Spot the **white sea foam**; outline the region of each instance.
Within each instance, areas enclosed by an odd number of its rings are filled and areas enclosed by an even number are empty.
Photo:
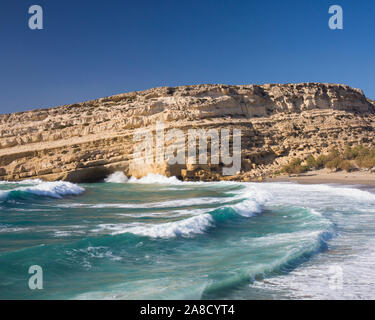
[[[27,187],[20,187],[10,190],[0,191],[0,199],[5,200],[9,198],[12,193],[19,191],[32,194],[39,196],[42,196],[56,198],[61,198],[67,195],[78,195],[84,192],[85,189],[73,183],[60,181],[54,182],[41,182],[35,185]]]
[[[208,209],[181,210],[165,211],[160,211],[141,213],[120,213],[116,214],[117,216],[128,217],[140,218],[145,217],[160,217],[164,218],[164,217],[168,218],[185,217],[190,217],[193,215],[197,215],[207,213],[213,210],[210,208]]]
[[[0,181],[0,185],[14,184],[17,185],[36,185],[42,183],[43,181],[39,179],[25,179],[27,180],[17,181]]]
[[[354,200],[365,201],[375,201],[375,194],[367,191],[349,187],[345,187],[336,185],[316,184],[312,185],[307,184],[285,183],[263,183],[261,186],[262,190],[270,191],[274,191],[278,193],[288,194],[290,199],[294,199],[293,195],[297,192],[308,192],[310,195],[310,197],[316,195],[321,196],[321,194],[329,194],[341,197],[350,198]]]
[[[53,236],[58,238],[61,237],[68,237],[73,235],[73,232],[71,231],[55,231],[53,235]],[[83,232],[74,232],[77,233],[83,234]]]
[[[268,198],[263,200],[257,198],[264,204],[269,199],[270,195],[274,193],[285,196],[292,201],[296,200],[293,195],[297,192],[302,193],[306,192],[310,193],[313,197],[315,193],[319,198],[322,193],[328,193],[333,195],[360,201],[375,202],[375,194],[367,191],[355,188],[336,185],[318,184],[311,185],[307,184],[305,185],[287,182],[283,183],[278,182],[276,183],[244,183],[231,181],[209,182],[193,182],[181,181],[174,177],[167,177],[157,174],[151,174],[139,179],[132,177],[127,181],[130,183],[136,183],[151,184],[155,183],[173,185],[182,185],[180,186],[197,185],[211,187],[215,186],[238,185],[246,186],[245,190],[240,190],[238,195],[240,196],[246,193],[250,194],[250,198],[257,193],[257,197],[264,196]]]
[[[133,177],[130,178],[128,182],[130,183],[147,184],[171,184],[173,185],[178,184],[182,184],[183,182],[179,180],[174,176],[170,177],[168,177],[158,174],[149,174],[146,176],[138,179]]]
[[[189,218],[177,221],[158,224],[132,223],[128,224],[101,224],[98,229],[94,230],[96,232],[109,232],[113,235],[126,233],[130,233],[143,236],[147,236],[153,238],[173,238],[178,236],[185,237],[191,237],[196,234],[203,234],[207,229],[213,225],[213,219],[211,215],[207,214],[203,214],[195,216]]]
[[[265,183],[261,184],[251,183],[223,182],[209,182],[211,183],[198,182],[201,185],[213,186],[228,185],[241,185],[243,188],[237,191],[234,196],[230,198],[214,197],[208,197],[184,199],[180,199],[151,203],[134,204],[128,203],[112,203],[90,204],[66,204],[65,207],[73,207],[77,206],[91,208],[120,208],[139,209],[179,207],[194,206],[208,204],[218,204],[231,206],[238,214],[248,217],[252,216],[261,212],[263,206],[272,198],[274,203],[276,199],[285,204],[297,201],[297,205],[306,207],[305,199],[317,198],[319,200],[322,193],[353,199],[355,201],[362,201],[371,202],[375,201],[375,195],[367,191],[346,187],[342,187],[326,185],[299,185],[292,183]],[[145,177],[138,179],[133,177],[129,179],[121,172],[116,172],[106,179],[107,182],[123,182],[145,184],[152,184],[157,183],[161,184],[185,186],[197,183],[197,182],[184,182],[180,181],[175,177],[167,177],[155,174],[150,174]],[[308,197],[302,196],[297,199],[292,195],[298,190],[299,193],[307,193]],[[307,207],[312,209],[317,206],[313,203],[308,203]],[[238,200],[238,203],[231,205],[230,203]],[[230,194],[234,191],[228,191]]]
[[[85,189],[73,183],[60,181],[54,182],[44,182],[35,186],[31,187],[27,187],[19,188],[18,190],[31,193],[37,195],[42,196],[46,196],[50,197],[59,198],[66,195],[78,195],[84,192]]]
[[[105,180],[105,182],[110,183],[126,183],[128,180],[127,176],[122,172],[120,170],[109,175]]]
[[[76,259],[81,259],[81,265],[86,269],[91,269],[92,267],[92,262],[97,259],[109,259],[113,261],[117,261],[122,260],[122,257],[114,255],[110,248],[103,246],[98,246],[96,247],[90,246],[84,249],[74,249],[68,250],[67,249],[66,254]]]
[[[306,263],[303,267],[296,268],[286,275],[282,275],[263,281],[257,281],[252,284],[251,288],[270,291],[281,294],[289,299],[336,300],[367,300],[375,298],[374,288],[375,284],[373,268],[373,264],[375,257],[374,244],[371,238],[366,237],[367,245],[354,246],[351,238],[345,239],[345,236],[340,238],[333,253],[328,252],[315,257],[310,263]],[[347,253],[338,258],[334,251],[340,250],[340,243],[348,241],[351,254]]]
[[[56,237],[67,237],[76,235],[80,235],[85,234],[85,231],[81,230],[54,230],[53,232],[53,236]]]
[[[0,233],[11,233],[24,231],[29,230],[29,228],[13,227],[9,225],[4,224],[0,224]]]
[[[152,206],[155,207],[168,207],[173,205],[180,206],[190,205],[211,204],[217,203],[226,204],[233,201],[240,200],[241,202],[231,206],[239,214],[243,216],[249,217],[261,212],[263,206],[270,198],[270,193],[263,190],[259,190],[259,184],[247,185],[242,189],[236,192],[235,196],[231,198],[196,198],[185,200],[166,201]],[[230,185],[245,185],[241,183],[229,181],[211,182],[183,182],[174,177],[167,177],[160,175],[150,174],[143,178],[139,179],[130,178],[129,182],[138,183],[160,183],[176,185],[185,185],[195,184],[211,186]],[[228,192],[232,194],[232,191]]]
[[[226,205],[231,207],[240,215],[247,217],[260,213],[264,204],[270,199],[270,193],[259,189],[258,185],[242,185],[242,189],[235,191],[228,191],[229,193],[234,194],[232,197],[205,197],[197,198],[179,199],[166,201],[145,203],[106,203],[92,204],[78,203],[62,204],[58,207],[63,207],[72,208],[76,207],[93,208],[143,209],[162,208],[175,208],[204,205]],[[185,185],[189,182],[182,182],[173,177],[169,178],[158,175],[148,175],[147,177],[137,180],[133,178],[129,179],[128,182],[136,181],[136,183],[151,183],[166,181]],[[212,186],[219,185],[223,185],[222,181],[214,183],[203,183]],[[230,184],[229,185],[237,184],[239,183],[228,182],[224,182],[224,185]]]
[[[250,217],[256,214],[261,213],[263,205],[270,199],[270,194],[257,188],[253,186],[246,186],[245,188],[238,191],[236,196],[232,199],[238,199],[242,201],[231,206],[239,215],[246,217]]]
[[[239,215],[246,217],[250,217],[261,212],[261,204],[254,200],[245,200],[235,205],[231,206]]]
[[[57,206],[71,208],[75,207],[96,208],[119,208],[138,209],[161,208],[186,207],[191,206],[209,204],[220,204],[232,201],[234,200],[230,198],[220,198],[208,197],[206,198],[199,198],[179,199],[159,202],[138,204],[114,203],[89,204],[79,203],[62,204]],[[229,199],[229,201],[223,202],[223,199]]]
[[[289,183],[264,183],[258,184],[258,188],[263,191],[267,192],[272,195],[272,205],[294,206],[303,207],[310,209],[314,209],[321,213],[321,207],[332,207],[332,199],[336,199],[334,206],[335,211],[343,212],[349,210],[356,210],[360,207],[374,207],[375,203],[375,194],[370,192],[345,186],[316,184],[316,185]],[[257,185],[253,183],[248,185]]]

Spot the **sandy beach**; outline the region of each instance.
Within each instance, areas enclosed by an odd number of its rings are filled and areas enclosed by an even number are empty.
[[[346,184],[357,184],[364,185],[375,186],[375,173],[371,173],[368,171],[357,171],[348,173],[344,171],[332,172],[326,169],[322,169],[301,174],[297,175],[281,175],[274,178],[269,178],[265,180],[268,182],[284,182],[291,181],[306,184],[327,184],[331,183]]]

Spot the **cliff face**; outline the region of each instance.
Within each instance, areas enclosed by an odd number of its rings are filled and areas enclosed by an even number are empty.
[[[124,171],[126,175],[140,176],[151,172],[178,176],[184,179],[225,179],[256,180],[262,177],[270,176],[293,157],[306,157],[311,154],[315,155],[326,151],[333,146],[341,148],[345,145],[374,145],[375,106],[360,90],[341,85],[313,83],[297,84],[278,84],[233,86],[225,85],[207,85],[185,86],[173,88],[162,87],[139,92],[133,92],[61,107],[4,115],[0,115],[0,180],[14,180],[34,178],[49,180],[66,180],[75,182],[96,181],[117,170]],[[156,121],[164,121],[166,128],[177,128],[185,132],[189,129],[242,129],[242,168],[234,177],[222,177],[219,165],[170,165],[166,163],[136,168],[132,163],[134,146],[133,135],[137,128],[154,129]]]

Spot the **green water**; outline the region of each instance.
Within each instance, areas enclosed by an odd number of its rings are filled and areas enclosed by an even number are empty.
[[[374,298],[373,247],[375,240],[375,196],[371,190],[364,190],[356,186],[299,185],[288,183],[182,183],[173,178],[150,176],[144,179],[128,182],[75,185],[64,182],[27,181],[23,183],[0,183],[0,299],[213,299]],[[39,265],[43,271],[43,290],[30,290],[28,283],[30,276],[28,270],[31,265]],[[344,276],[343,287],[339,290],[329,289],[329,269],[330,265],[341,266]]]

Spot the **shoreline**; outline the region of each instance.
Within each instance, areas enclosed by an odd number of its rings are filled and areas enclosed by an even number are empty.
[[[325,169],[320,169],[322,170],[311,171],[299,174],[290,174],[292,175],[285,174],[277,176],[264,178],[260,181],[253,181],[237,179],[223,179],[208,181],[202,180],[198,180],[200,182],[217,182],[221,181],[244,182],[255,182],[259,183],[278,182],[293,182],[301,184],[335,184],[358,185],[369,186],[375,188],[375,172],[361,170],[353,172],[347,172],[341,171],[335,172]],[[95,182],[82,182],[66,180],[46,180],[38,178],[28,178],[30,179],[12,180],[0,180],[0,183],[16,183],[14,182],[22,183],[22,181],[35,180],[40,180],[43,182],[51,182],[62,181],[74,183],[97,183]],[[183,181],[190,182],[197,182],[197,180],[180,180],[182,183]],[[99,182],[104,182],[105,180],[96,181]]]
[[[331,172],[325,169],[321,169],[323,170],[311,171],[306,173],[295,175],[282,175],[277,177],[271,178],[267,178],[263,181],[268,182],[296,182],[302,184],[339,184],[358,185],[375,186],[375,173],[366,172],[366,171],[345,172],[341,171],[337,172]]]

